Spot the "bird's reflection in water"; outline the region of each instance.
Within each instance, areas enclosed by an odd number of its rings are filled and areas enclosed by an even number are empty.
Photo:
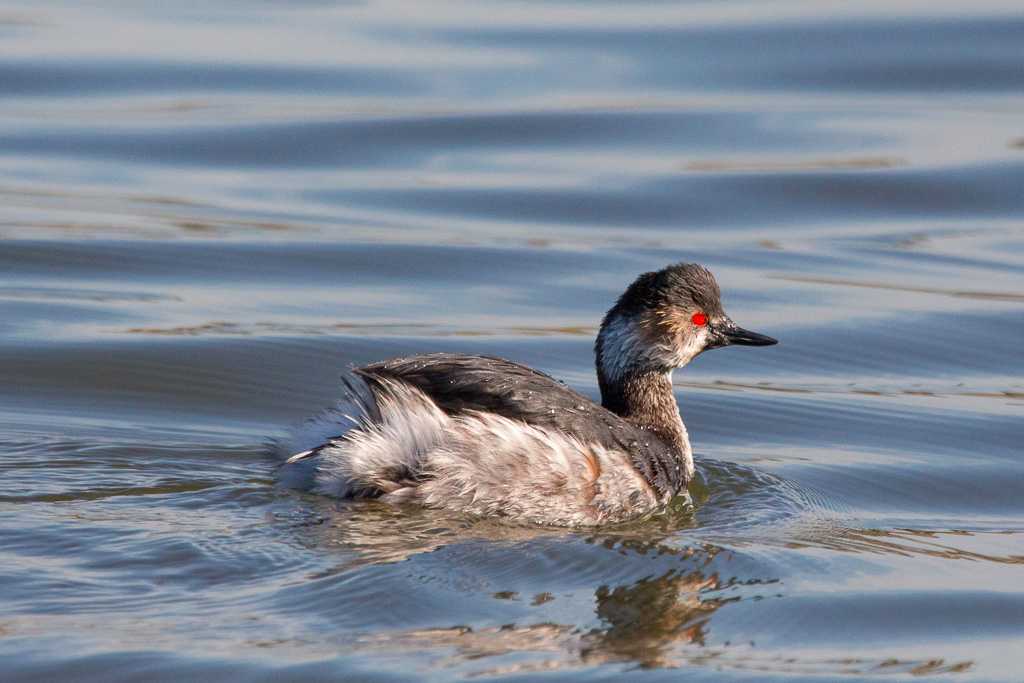
[[[672,664],[672,646],[678,644],[705,644],[707,624],[715,611],[726,602],[739,598],[712,598],[702,594],[720,588],[717,575],[706,576],[700,570],[682,573],[670,572],[656,578],[641,580],[631,584],[610,589],[602,585],[595,591],[596,614],[607,627],[596,631],[584,641],[581,656],[584,661],[628,660],[646,667],[660,667]]]
[[[746,643],[731,643],[712,637],[715,612],[731,602],[780,596],[782,588],[766,564],[734,547],[694,541],[709,529],[696,527],[693,508],[684,501],[666,514],[623,527],[590,531],[521,527],[418,508],[402,509],[369,501],[345,504],[307,496],[305,512],[297,520],[294,509],[280,521],[292,526],[290,537],[342,560],[307,577],[313,581],[358,572],[367,566],[415,561],[419,555],[445,549],[454,554],[423,571],[444,582],[446,571],[480,574],[482,587],[516,577],[517,586],[529,585],[530,594],[521,598],[515,590],[471,590],[465,594],[464,617],[475,625],[446,624],[436,628],[412,628],[344,636],[346,646],[369,652],[418,651],[440,666],[471,675],[494,675],[589,667],[611,662],[641,668],[707,666],[808,675],[893,674],[934,675],[968,670],[972,663],[935,657],[926,659],[861,658],[810,649],[804,657],[782,656]],[[844,539],[864,537],[864,531],[811,524],[790,538],[776,525],[772,533],[775,547],[830,547]],[[508,623],[494,613],[493,599],[509,600]],[[703,521],[708,521],[714,495],[702,499]],[[865,552],[865,548],[849,546],[851,552]],[[489,574],[500,564],[499,576]],[[900,550],[915,550],[901,543]]]
[[[305,522],[305,543],[336,547],[347,556],[345,561],[310,578],[320,578],[356,571],[368,564],[396,563],[449,546],[487,541],[505,549],[546,543],[545,549],[558,548],[563,541],[598,551],[597,563],[610,569],[628,562],[648,562],[656,556],[657,575],[648,575],[653,565],[637,565],[633,574],[644,574],[644,578],[615,585],[605,584],[601,565],[573,582],[593,598],[594,612],[583,624],[544,622],[472,628],[462,626],[407,630],[361,637],[359,647],[388,649],[401,648],[446,653],[445,663],[493,661],[485,673],[583,666],[609,661],[630,662],[643,667],[672,666],[675,645],[703,645],[710,616],[724,603],[739,599],[707,595],[722,587],[718,574],[709,567],[720,549],[709,545],[680,546],[669,537],[692,523],[692,508],[683,501],[666,515],[628,526],[599,532],[572,532],[561,529],[528,528],[422,510],[404,510],[371,502],[346,505],[309,501],[320,508],[314,520]],[[538,607],[560,598],[539,591],[529,604]],[[503,656],[528,654],[530,661],[512,664],[500,662]],[[474,596],[484,600],[518,598],[513,592]],[[562,577],[540,574],[536,575],[536,587],[543,587],[548,579],[558,583]],[[555,573],[566,571],[556,565],[549,568]]]
[[[583,629],[575,625],[552,623],[521,625],[513,624],[475,629],[464,627],[413,630],[370,637],[362,641],[363,646],[386,648],[412,648],[427,651],[448,651],[443,664],[457,665],[475,661],[477,675],[522,672],[531,670],[588,666],[606,662],[626,662],[646,668],[678,666],[681,661],[677,648],[703,644],[708,619],[726,601],[701,598],[701,591],[715,586],[716,579],[695,573],[669,574],[609,589],[603,586],[595,590],[596,612],[602,624],[599,628]],[[521,656],[514,657],[515,663],[502,661],[507,655],[531,655],[525,662]]]

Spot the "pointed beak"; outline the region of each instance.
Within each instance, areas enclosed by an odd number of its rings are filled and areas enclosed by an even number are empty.
[[[727,318],[712,329],[713,337],[713,342],[708,345],[709,348],[718,348],[730,345],[765,346],[774,345],[778,343],[777,339],[738,327],[731,319]]]
[[[728,331],[725,336],[729,344],[756,346],[765,346],[774,345],[779,342],[771,337],[741,328],[737,326]]]

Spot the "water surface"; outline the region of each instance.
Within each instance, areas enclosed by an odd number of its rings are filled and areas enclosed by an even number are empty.
[[[220,2],[8,3],[0,12],[0,535],[0,671],[4,680],[354,679],[628,680],[1020,680],[1024,631],[1024,355],[1024,16],[1016,2],[932,3],[449,1],[431,2]],[[679,260],[704,262],[716,272],[734,320],[782,340],[778,347],[709,352],[674,377],[699,464],[691,498],[655,520],[594,532],[527,529],[432,512],[335,502],[282,487],[266,441],[334,400],[346,367],[394,355],[445,350],[499,355],[538,367],[596,397],[590,345],[601,314],[636,274]]]

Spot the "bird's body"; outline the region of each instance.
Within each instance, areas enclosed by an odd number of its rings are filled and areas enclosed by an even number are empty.
[[[690,443],[672,391],[671,372],[705,349],[728,343],[769,344],[775,341],[737,328],[721,311],[717,287],[708,270],[685,263],[639,278],[605,317],[596,347],[602,406],[542,373],[501,358],[451,354],[429,354],[380,362],[356,369],[347,381],[352,414],[346,430],[338,413],[338,434],[288,459],[289,463],[315,457],[314,491],[343,498],[371,497],[539,524],[582,526],[619,522],[659,510],[686,487],[694,472]],[[709,327],[713,316],[719,320],[721,331]]]

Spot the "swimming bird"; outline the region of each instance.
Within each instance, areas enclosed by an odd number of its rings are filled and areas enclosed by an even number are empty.
[[[339,432],[313,448],[291,455],[288,464],[314,458],[313,491],[342,498],[371,498],[509,519],[521,523],[566,526],[589,526],[619,522],[658,511],[685,488],[694,475],[693,451],[672,390],[672,373],[704,351],[729,345],[767,346],[777,340],[739,327],[723,311],[718,284],[710,271],[697,264],[680,263],[638,276],[603,318],[594,348],[601,401],[600,406],[544,373],[504,359],[488,356],[436,353],[387,360],[356,368],[346,380],[348,406],[356,415],[332,411],[319,419]],[[352,423],[346,431],[340,424],[344,418]]]

